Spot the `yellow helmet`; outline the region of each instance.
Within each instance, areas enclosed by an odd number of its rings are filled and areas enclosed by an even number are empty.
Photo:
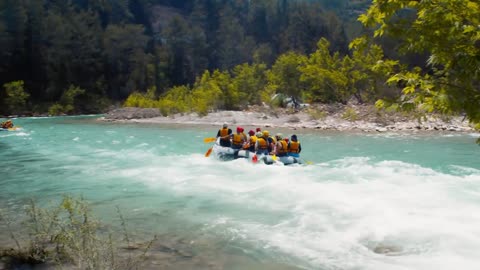
[[[268,137],[269,137],[269,131],[268,130],[264,130],[263,132],[263,136]]]

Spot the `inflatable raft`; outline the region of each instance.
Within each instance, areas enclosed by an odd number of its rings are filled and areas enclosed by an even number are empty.
[[[19,130],[19,127],[14,127],[10,128],[0,128],[0,131],[14,131]]]
[[[239,149],[234,149],[230,147],[225,147],[220,145],[218,139],[214,145],[212,151],[215,157],[221,160],[232,160],[240,158],[246,159],[254,163],[261,162],[268,165],[275,164],[284,165],[299,164],[303,164],[300,158],[288,156],[279,157],[275,157],[270,155],[258,155],[254,153],[247,150]]]

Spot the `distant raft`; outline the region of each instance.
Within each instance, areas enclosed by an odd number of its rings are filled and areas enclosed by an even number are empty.
[[[14,131],[19,130],[19,127],[14,127],[10,128],[0,128],[0,131]]]
[[[251,162],[254,163],[260,162],[268,165],[275,164],[284,165],[299,164],[303,164],[300,158],[288,156],[276,157],[269,155],[258,155],[254,153],[247,150],[239,149],[234,149],[230,147],[225,147],[220,145],[219,140],[217,140],[213,146],[212,151],[213,155],[220,160],[227,161],[241,158],[246,159]]]

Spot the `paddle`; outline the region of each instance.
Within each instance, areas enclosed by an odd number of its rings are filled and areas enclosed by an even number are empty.
[[[205,157],[209,157],[212,152],[213,148],[213,146],[209,148],[205,154]]]
[[[275,162],[277,160],[277,156],[274,154],[273,153],[272,158]]]
[[[208,137],[210,138],[204,138],[204,143],[209,143],[217,141],[216,140],[216,138],[212,137]]]

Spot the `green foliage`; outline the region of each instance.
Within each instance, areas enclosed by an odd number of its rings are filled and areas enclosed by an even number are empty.
[[[237,106],[240,99],[238,92],[234,91],[231,82],[231,78],[229,72],[222,72],[215,70],[211,75],[207,70],[195,83],[191,93],[191,108],[201,115],[206,115],[209,110],[224,109],[232,109]]]
[[[124,107],[129,107],[150,108],[157,108],[159,107],[159,103],[156,99],[156,87],[149,87],[146,93],[135,92],[129,95],[125,102],[124,103]]]
[[[86,91],[78,87],[71,85],[62,95],[58,103],[53,104],[48,110],[50,116],[51,115],[56,115],[69,114],[75,112],[75,101],[77,97],[84,94],[85,92]]]
[[[375,28],[374,36],[384,36],[403,37],[399,47],[405,52],[429,53],[427,64],[429,70],[414,69],[410,71],[400,72],[390,78],[389,82],[404,84],[403,96],[399,103],[408,103],[424,107],[427,111],[452,112],[465,112],[470,120],[475,123],[480,122],[480,95],[478,95],[480,82],[480,57],[480,49],[478,45],[480,41],[480,5],[478,1],[462,0],[412,1],[393,0],[388,2],[380,1],[374,2],[367,12],[359,18],[364,25]],[[413,17],[397,18],[402,11],[414,13]]]
[[[130,255],[126,258],[119,254],[117,244],[123,244],[114,242],[112,232],[105,232],[105,227],[93,217],[89,204],[82,199],[65,196],[58,205],[48,208],[39,208],[33,200],[26,208],[27,218],[21,228],[25,231],[14,230],[12,223],[6,215],[0,213],[0,221],[4,222],[10,234],[16,245],[15,249],[7,249],[0,254],[27,263],[36,263],[53,262],[61,266],[74,264],[79,269],[137,269],[153,241],[147,244],[143,253],[134,257]],[[119,211],[122,226],[127,247],[131,248],[131,243],[123,217]],[[29,239],[22,239],[27,235]]]
[[[310,101],[321,101],[326,103],[339,101],[346,102],[348,81],[347,74],[343,70],[341,55],[337,52],[331,55],[329,49],[330,44],[326,39],[322,38],[317,45],[317,50],[313,53],[309,57],[306,65],[300,69],[302,73],[301,80],[306,84],[308,97]]]
[[[303,55],[292,52],[290,52],[280,56],[275,62],[271,69],[267,72],[268,84],[266,87],[266,91],[262,99],[265,101],[269,102],[272,95],[278,93],[297,98],[302,97],[302,91],[306,88],[300,79],[303,74],[303,68],[308,59]]]
[[[182,113],[190,111],[190,88],[186,86],[177,86],[179,87],[174,87],[164,94],[159,100],[158,106],[161,112],[164,116],[177,113]]]
[[[54,104],[48,108],[48,114],[51,115],[55,115],[53,116],[65,114],[64,108],[65,107],[60,104],[56,103]]]
[[[365,39],[356,39],[350,45],[352,52],[352,56],[346,56],[342,57],[338,52],[332,54],[329,49],[330,43],[325,39],[321,39],[318,43],[318,47],[316,51],[310,55],[305,65],[300,67],[301,75],[300,79],[305,85],[306,90],[305,95],[309,101],[319,101],[327,103],[334,102],[346,103],[353,96],[361,103],[366,102],[370,102],[382,95],[379,87],[398,64],[396,61],[389,60],[384,58],[382,50],[379,46],[368,44]]]
[[[267,68],[265,64],[244,64],[236,66],[233,70],[232,82],[234,91],[238,92],[241,98],[239,105],[243,107],[254,104],[260,104],[262,100],[261,94],[265,88],[267,83],[267,79],[266,74]]]
[[[24,88],[24,81],[12,81],[14,82],[7,83],[3,85],[5,92],[6,97],[3,102],[11,113],[19,113],[23,112],[26,108],[26,103],[30,95],[28,94]]]
[[[342,115],[342,118],[346,120],[352,121],[353,122],[359,120],[359,116],[355,109],[350,107],[347,107]]]
[[[151,85],[155,85],[155,82],[150,80],[155,77],[149,68],[153,57],[145,51],[150,38],[144,34],[145,30],[143,26],[139,25],[109,25],[105,30],[103,38],[103,46],[105,47],[106,61],[106,66],[109,71],[106,78],[110,86],[116,90],[120,98],[126,97],[135,90],[140,89],[144,90]]]
[[[307,111],[307,112],[311,117],[312,119],[317,120],[324,120],[327,116],[328,115],[326,111],[321,110],[314,108],[309,108]]]
[[[258,105],[265,102],[275,107],[284,106],[283,101],[284,97],[293,97],[298,100],[330,102],[339,102],[346,103],[353,95],[361,102],[370,102],[382,95],[379,87],[393,70],[397,67],[399,63],[384,58],[380,47],[368,44],[365,39],[358,39],[351,44],[352,56],[342,56],[337,52],[332,54],[329,50],[330,43],[325,39],[321,39],[318,43],[318,49],[308,57],[294,52],[283,54],[277,59],[271,69],[267,69],[266,65],[258,63],[236,65],[231,72],[216,70],[212,73],[205,71],[195,82],[192,89],[185,87],[175,87],[169,90],[156,102],[153,93],[149,95],[134,93],[128,97],[125,106],[146,107],[158,107],[165,116],[173,113],[194,112],[204,115],[210,111],[219,109],[236,110],[242,109],[249,105]],[[274,99],[270,98],[276,93],[281,98]]]
[[[198,78],[191,90],[186,86],[175,87],[166,92],[159,100],[159,107],[163,115],[167,115],[175,113],[181,113],[190,111],[205,115],[210,111],[220,109],[229,109],[237,110],[242,108],[249,104],[259,104],[261,99],[261,93],[263,88],[266,83],[265,73],[266,67],[264,64],[244,64],[235,67],[233,71],[233,77],[227,72],[221,72],[217,69],[212,73],[205,71],[202,76]]]

